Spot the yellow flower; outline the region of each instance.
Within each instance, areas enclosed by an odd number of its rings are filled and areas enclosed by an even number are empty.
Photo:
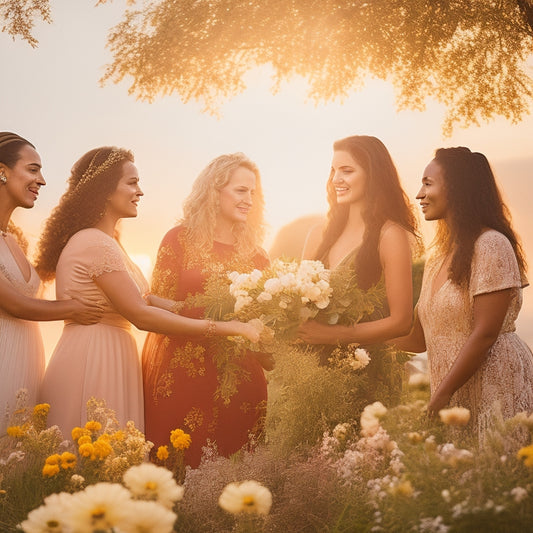
[[[169,456],[168,447],[166,446],[159,446],[158,450],[156,455],[158,459],[162,461],[166,460]]]
[[[517,453],[517,457],[520,459],[524,459],[524,464],[529,467],[533,467],[533,444],[526,447],[521,448]]]
[[[90,431],[96,432],[100,430],[101,430],[102,426],[100,422],[92,420],[93,421],[89,421],[85,424],[85,428]]]
[[[410,481],[408,480],[404,480],[396,485],[391,489],[391,493],[397,495],[403,496],[410,497],[413,495],[414,491],[413,487]]]
[[[89,435],[90,432],[87,429],[79,427],[74,427],[76,428],[72,429],[71,435],[73,440],[77,441],[83,436]]]
[[[61,461],[61,467],[66,470],[75,468],[76,464],[76,456],[70,452],[65,452],[60,455]]]
[[[33,414],[39,416],[43,415],[47,415],[50,409],[50,405],[46,403],[42,403],[44,404],[36,404],[33,410]]]
[[[188,449],[191,443],[191,436],[180,429],[176,429],[171,432],[170,440],[174,448],[180,450]]]
[[[42,475],[48,477],[52,477],[59,473],[60,469],[58,464],[45,464],[42,470]]]
[[[82,435],[78,440],[78,445],[80,446],[83,445],[81,444],[92,443],[92,438],[88,435]]]
[[[121,441],[125,440],[125,432],[122,430],[117,430],[116,432],[111,435],[112,440]]]
[[[9,436],[18,438],[19,437],[23,437],[25,434],[23,427],[19,426],[11,426],[7,428],[7,433]]]
[[[93,457],[95,453],[94,451],[94,447],[92,443],[85,443],[79,446],[79,454],[84,457]]]
[[[59,464],[61,460],[61,456],[58,454],[54,454],[46,458],[45,463],[48,465],[59,465]]]
[[[424,439],[424,437],[421,433],[417,432],[408,432],[407,436],[409,440],[412,444],[416,444],[422,442]]]
[[[97,457],[102,459],[106,457],[112,453],[113,449],[107,441],[108,440],[99,438],[93,443],[94,453]]]
[[[442,422],[447,425],[460,426],[464,426],[469,423],[470,417],[470,412],[468,409],[461,407],[454,407],[447,409],[443,409],[439,411],[439,415]]]

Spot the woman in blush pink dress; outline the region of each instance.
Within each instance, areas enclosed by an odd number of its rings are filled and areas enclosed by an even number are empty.
[[[69,298],[63,301],[48,301],[35,298],[40,286],[40,280],[35,270],[26,257],[27,243],[20,230],[10,220],[14,210],[19,207],[28,209],[33,207],[40,190],[46,183],[43,177],[41,159],[34,146],[27,140],[12,132],[0,132],[0,437],[5,434],[10,414],[15,406],[17,390],[25,389],[27,401],[30,407],[36,402],[45,366],[44,351],[38,321],[59,320],[67,318],[81,322],[90,323],[98,319],[100,312],[98,305],[88,304]]]
[[[130,322],[141,329],[176,335],[187,333],[199,335],[243,335],[257,341],[258,334],[250,325],[237,322],[217,322],[189,319],[146,304],[142,296],[148,288],[147,282],[121,246],[116,233],[118,220],[137,216],[137,203],[143,194],[139,186],[139,176],[130,151],[113,147],[103,147],[89,151],[76,162],[72,170],[67,190],[47,222],[39,244],[37,270],[46,281],[55,278],[58,298],[68,291],[101,300],[104,310],[103,318],[94,325],[80,325],[68,320],[45,373],[41,399],[50,404],[49,424],[57,424],[67,436],[73,428],[86,422],[86,402],[92,397],[105,400],[107,407],[115,411],[118,422],[123,425],[131,419],[141,430],[144,425],[141,370],[136,343],[130,331]]]
[[[437,221],[438,225],[433,254],[427,262],[413,329],[408,336],[395,340],[397,346],[413,352],[427,351],[431,392],[428,413],[434,415],[447,406],[461,406],[470,410],[470,431],[482,443],[486,432],[492,425],[495,412],[500,411],[506,420],[523,411],[530,413],[533,409],[533,359],[531,351],[515,332],[515,322],[522,303],[522,288],[528,284],[525,276],[526,262],[519,239],[512,227],[509,212],[503,201],[490,166],[484,154],[471,152],[467,147],[439,149],[424,171],[421,188],[417,196],[426,220]],[[529,431],[522,436],[529,440]]]

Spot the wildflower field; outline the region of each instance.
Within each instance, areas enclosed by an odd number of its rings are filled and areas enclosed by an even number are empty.
[[[89,419],[83,428],[73,428],[72,435],[61,435],[56,428],[46,428],[47,405],[24,406],[24,394],[7,436],[2,439],[0,453],[0,530],[7,532],[224,532],[244,531],[265,532],[512,532],[533,530],[533,446],[513,447],[513,435],[518,427],[533,429],[533,419],[523,414],[505,422],[495,417],[494,426],[483,449],[472,446],[465,428],[469,413],[461,408],[444,411],[440,420],[428,421],[424,409],[429,393],[423,374],[415,375],[398,404],[392,407],[376,400],[356,412],[345,388],[359,383],[361,367],[320,367],[316,355],[294,347],[276,354],[277,365],[270,376],[270,398],[264,439],[251,451],[241,452],[229,458],[219,457],[214,446],[206,449],[201,466],[194,470],[183,467],[182,454],[191,441],[179,427],[169,435],[169,444],[157,450],[159,466],[144,461],[152,444],[131,424],[124,428],[118,427],[113,415],[100,401],[89,402]]]

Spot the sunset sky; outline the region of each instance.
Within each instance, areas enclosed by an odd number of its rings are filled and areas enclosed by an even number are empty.
[[[486,125],[455,131],[451,138],[443,138],[441,128],[444,109],[428,98],[426,112],[396,111],[392,86],[384,82],[369,81],[365,89],[344,101],[317,106],[307,101],[305,80],[296,80],[283,86],[277,95],[272,95],[269,69],[256,70],[247,77],[248,90],[221,106],[221,119],[202,114],[200,103],[182,103],[176,95],[158,99],[154,103],[140,102],[128,95],[128,82],[100,87],[98,81],[112,57],[105,47],[108,30],[119,21],[126,2],[118,1],[96,8],[93,1],[56,0],[51,2],[53,24],[38,24],[35,32],[39,42],[37,50],[20,40],[14,41],[4,33],[0,33],[0,61],[4,68],[0,88],[0,130],[15,131],[34,143],[43,160],[43,171],[47,184],[33,210],[16,212],[14,219],[25,231],[33,244],[38,237],[42,223],[64,190],[71,166],[83,153],[97,146],[117,145],[134,151],[144,193],[137,219],[124,221],[122,227],[124,247],[148,272],[162,237],[180,215],[182,203],[195,177],[211,159],[223,153],[243,151],[258,164],[262,174],[270,232],[264,247],[268,249],[280,227],[301,216],[325,212],[325,184],[330,164],[332,141],[348,135],[365,134],[378,136],[387,146],[396,163],[406,190],[414,202],[422,171],[437,147],[463,145],[486,154],[491,162],[513,213],[515,226],[522,237],[529,260],[533,265],[533,239],[531,203],[533,118],[529,117],[515,126],[500,118]],[[519,323],[519,334],[533,346],[533,289],[525,289],[525,303]],[[48,353],[61,325],[44,327]],[[423,223],[427,235],[431,236],[431,224]]]

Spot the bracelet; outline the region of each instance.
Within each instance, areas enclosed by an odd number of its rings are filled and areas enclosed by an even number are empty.
[[[216,332],[216,322],[211,319],[207,319],[207,325],[205,333],[205,337],[211,337],[215,336]]]

